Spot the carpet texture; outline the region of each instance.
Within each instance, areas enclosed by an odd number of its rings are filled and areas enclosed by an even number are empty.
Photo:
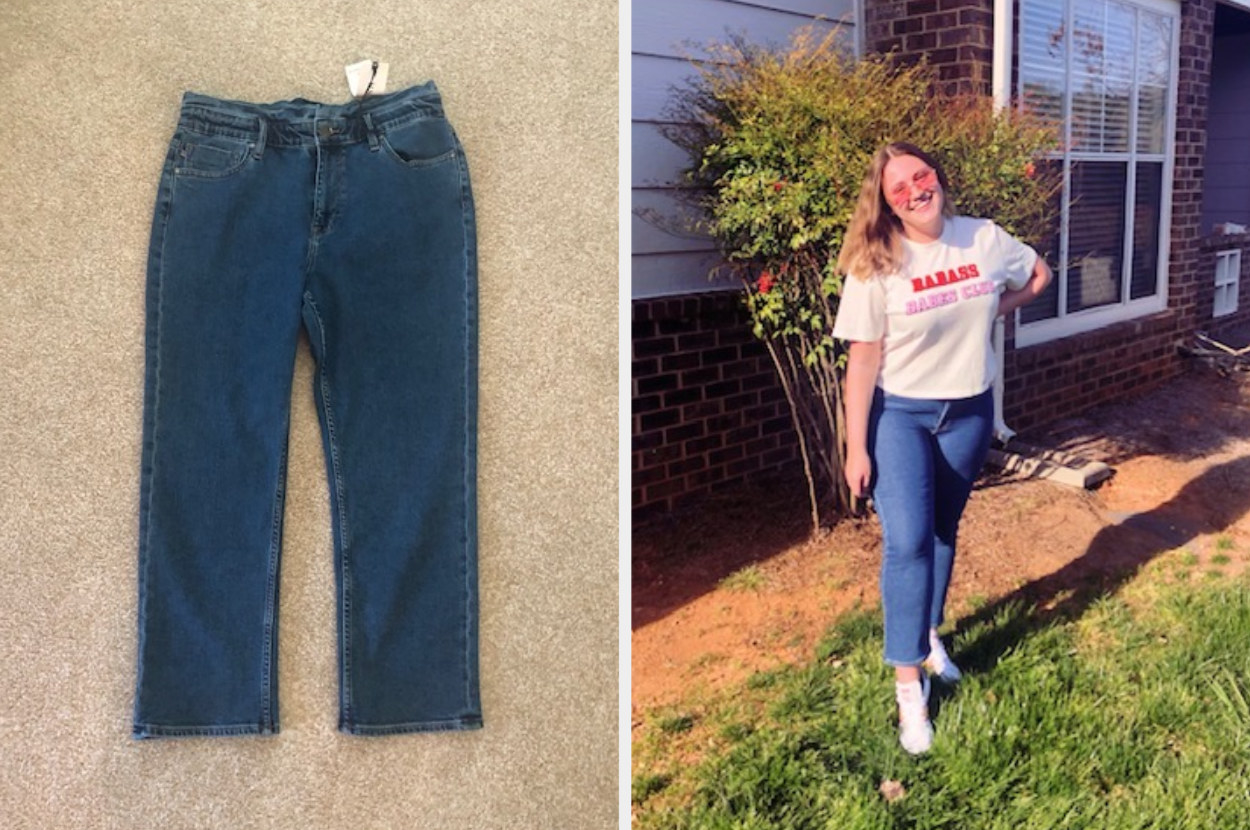
[[[617,7],[595,0],[414,2],[71,0],[9,0],[0,7],[0,491],[0,823],[7,830],[101,828],[599,828],[617,825]],[[435,79],[470,160],[479,224],[481,328],[480,435],[481,657],[484,730],[360,739],[336,732],[335,613],[328,492],[312,393],[313,362],[304,340],[295,363],[281,589],[279,658],[281,734],[270,737],[134,741],[130,736],[135,657],[136,575],[147,243],[158,178],[183,90],[262,103],[298,97],[342,104],[348,97],[343,65],[371,57],[389,61],[391,90]]]

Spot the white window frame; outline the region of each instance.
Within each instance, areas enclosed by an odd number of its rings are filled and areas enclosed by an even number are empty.
[[[1241,267],[1241,252],[1239,248],[1215,252],[1215,261],[1213,318],[1218,318],[1235,313],[1238,309],[1240,273]]]
[[[1168,268],[1172,206],[1172,183],[1174,168],[1181,25],[1179,1],[1173,0],[1117,0],[1124,5],[1133,6],[1169,17],[1173,20],[1164,151],[1160,154],[1137,152],[1137,95],[1132,96],[1129,115],[1129,153],[1113,153],[1070,151],[1053,154],[1053,158],[1063,160],[1063,194],[1069,193],[1072,162],[1124,162],[1127,167],[1125,200],[1124,249],[1121,278],[1121,302],[1070,313],[1067,309],[1067,281],[1069,200],[1065,197],[1061,207],[1059,264],[1053,263],[1058,286],[1058,317],[1027,323],[1022,322],[1020,312],[1016,312],[1016,346],[1026,347],[1098,329],[1114,323],[1163,311],[1168,305]],[[1139,161],[1163,161],[1159,219],[1159,243],[1155,294],[1130,301],[1136,172],[1134,164]],[[1072,77],[1074,0],[1062,0],[1064,6],[1065,66],[1064,110],[1069,116],[1064,119],[1063,146],[1072,147]],[[1024,72],[1017,71],[1016,96],[1022,103],[1024,96]],[[1022,30],[1016,33],[1017,55],[1023,55]]]

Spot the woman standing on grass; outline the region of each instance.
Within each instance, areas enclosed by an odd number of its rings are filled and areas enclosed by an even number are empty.
[[[934,736],[928,715],[929,671],[950,684],[962,676],[937,637],[952,569],[958,522],[989,448],[994,414],[991,386],[997,370],[990,340],[994,320],[1039,296],[1050,280],[1050,270],[1033,249],[1010,236],[990,220],[956,216],[947,198],[947,180],[938,162],[915,145],[894,142],[878,151],[866,175],[837,265],[847,275],[833,333],[850,342],[845,391],[848,442],[844,474],[854,496],[871,494],[884,533],[881,584],[885,623],[884,660],[895,668],[901,744],[912,755],[928,751]]]

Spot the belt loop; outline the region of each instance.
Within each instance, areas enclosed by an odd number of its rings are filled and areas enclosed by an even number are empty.
[[[371,113],[363,113],[363,118],[367,128],[367,135],[370,149],[373,153],[379,150],[379,144],[378,131],[373,122]]]
[[[263,154],[267,138],[267,121],[262,115],[258,120],[259,127],[258,136],[253,146],[253,157],[258,161],[262,159]]]

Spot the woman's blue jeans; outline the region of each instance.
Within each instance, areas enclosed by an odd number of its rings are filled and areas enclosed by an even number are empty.
[[[466,160],[433,83],[341,106],[297,100],[259,106],[186,93],[160,182],[151,237],[147,283],[146,369],[139,545],[139,634],[134,736],[271,734],[278,729],[276,656],[278,584],[290,398],[298,335],[306,329],[316,363],[314,393],[322,430],[333,516],[340,666],[339,728],[354,735],[479,728],[476,488],[477,332],[475,222]]]
[[[940,626],[953,565],[958,524],[975,480],[987,456],[993,425],[992,391],[960,400],[923,400],[888,394],[877,388],[871,408],[869,424],[869,451],[874,467],[873,501],[884,532],[881,584],[885,626],[885,662],[897,666],[920,665],[929,654],[928,630]]]

